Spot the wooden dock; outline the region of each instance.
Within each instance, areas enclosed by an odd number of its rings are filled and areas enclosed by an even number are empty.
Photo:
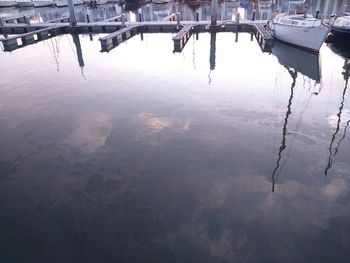
[[[263,52],[270,52],[273,44],[273,37],[269,31],[261,24],[254,24],[255,29],[254,33],[257,40]]]
[[[184,47],[190,38],[192,34],[194,25],[193,24],[189,24],[182,27],[182,28],[176,35],[173,39],[174,43],[174,52],[181,52]]]
[[[122,42],[130,38],[138,33],[138,29],[141,25],[133,25],[131,26],[125,27],[119,30],[99,39],[101,43],[101,47],[102,51],[106,51],[107,52],[111,50],[113,48],[117,46]]]
[[[114,17],[101,22],[95,22],[89,23],[87,22],[79,23],[75,26],[71,26],[67,21],[67,17],[60,18],[43,23],[28,23],[28,19],[21,17],[2,19],[0,25],[0,34],[9,35],[15,35],[1,40],[4,46],[5,51],[10,51],[28,44],[32,44],[53,36],[66,33],[73,34],[89,34],[109,33],[111,34],[100,39],[102,51],[110,51],[113,47],[117,46],[122,42],[139,33],[172,33],[177,34],[173,37],[174,45],[174,52],[181,52],[185,46],[192,34],[196,34],[206,32],[243,32],[254,33],[259,44],[263,50],[268,52],[273,42],[273,38],[263,25],[267,21],[246,21],[242,22],[228,21],[219,23],[215,26],[211,26],[210,21],[174,21],[177,17],[174,13],[165,19],[167,20],[150,22],[149,21],[139,22],[126,22],[124,18],[120,17]]]

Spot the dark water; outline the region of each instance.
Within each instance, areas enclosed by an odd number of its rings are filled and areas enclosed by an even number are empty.
[[[164,4],[158,4],[152,3],[130,6],[123,4],[110,4],[100,5],[96,8],[91,8],[82,5],[74,7],[78,21],[83,22],[87,21],[88,14],[90,21],[99,21],[125,13],[128,21],[137,21],[139,11],[145,21],[159,21],[171,14],[179,12],[181,15],[181,20],[196,20],[196,12],[199,12],[199,20],[210,20],[210,13],[211,1],[203,1],[198,5],[191,5],[184,1],[176,1]],[[242,0],[240,1],[219,1],[218,10],[218,20],[230,20],[234,19],[237,13],[240,13],[242,19],[251,19],[254,9],[256,12],[255,18],[265,20],[270,18],[273,11],[276,10],[283,11],[303,8],[301,4],[289,3],[294,1],[280,0],[258,0],[254,1]],[[5,17],[17,15],[24,15],[29,16],[32,23],[46,21],[69,15],[68,7],[63,7],[59,8],[53,7],[31,8],[18,8],[13,7],[9,8],[0,8],[0,17]],[[313,0],[310,11],[314,15],[318,9],[321,16],[333,14],[339,14],[346,11],[350,13],[350,3],[346,0]]]
[[[138,35],[107,53],[101,53],[97,35],[91,43],[88,36],[61,36],[8,53],[0,52],[0,262],[350,262],[350,141],[347,132],[350,121],[350,108],[348,84],[350,52],[343,48],[323,45],[319,57],[279,44],[274,47],[272,54],[264,53],[248,33],[237,36],[231,33],[221,33],[216,35],[200,34],[199,40],[191,39],[181,54],[173,54],[172,34],[144,35],[143,42]]]

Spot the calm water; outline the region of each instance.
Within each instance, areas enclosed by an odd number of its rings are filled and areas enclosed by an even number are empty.
[[[0,52],[0,254],[3,262],[350,262],[350,139],[347,131],[350,121],[350,106],[348,85],[350,52],[339,48],[323,45],[319,57],[277,43],[271,54],[263,53],[249,34],[235,34],[221,33],[216,35],[200,34],[199,40],[191,39],[181,54],[173,54],[172,34],[145,34],[142,42],[138,35],[107,53],[101,53],[98,37],[63,35],[10,53]]]

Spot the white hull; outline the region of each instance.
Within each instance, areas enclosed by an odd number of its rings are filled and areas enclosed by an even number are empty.
[[[30,7],[34,6],[34,3],[31,1],[16,1],[17,5],[20,7]]]
[[[108,0],[97,0],[97,5],[107,4],[108,2]]]
[[[158,4],[169,3],[169,2],[173,2],[173,0],[152,0],[152,3]]]
[[[43,1],[34,1],[34,6],[37,7],[41,7],[50,6],[54,5],[54,2],[49,0],[45,0]]]
[[[0,7],[12,7],[17,5],[16,1],[0,1]]]
[[[64,7],[68,6],[68,1],[66,0],[56,0],[55,3],[57,7]]]
[[[74,5],[79,5],[84,4],[83,0],[73,0]]]
[[[274,27],[272,32],[274,37],[279,40],[285,42],[301,47],[314,51],[318,51],[322,45],[329,32],[328,28],[324,26],[314,27],[301,27],[289,25],[285,25],[276,23]]]

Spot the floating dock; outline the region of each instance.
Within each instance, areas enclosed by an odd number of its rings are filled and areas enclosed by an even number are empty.
[[[59,34],[88,34],[111,33],[104,37],[100,38],[102,52],[107,52],[118,45],[122,42],[140,33],[172,33],[177,34],[173,37],[174,45],[174,52],[181,52],[190,38],[192,34],[196,34],[206,32],[214,33],[219,32],[246,32],[254,34],[259,44],[264,52],[269,52],[273,42],[273,38],[269,32],[264,28],[265,21],[248,21],[238,22],[232,21],[218,22],[217,25],[211,25],[211,21],[180,21],[176,19],[180,17],[178,14],[171,14],[161,21],[151,22],[144,21],[134,22],[126,22],[123,15],[107,19],[101,22],[95,22],[91,23],[87,22],[77,23],[73,26],[68,22],[70,18],[64,17],[42,23],[29,23],[29,19],[25,17],[6,18],[0,20],[0,34],[4,34],[5,38],[1,40],[5,51],[11,51],[26,45],[32,44]],[[11,38],[6,36],[11,34]]]

